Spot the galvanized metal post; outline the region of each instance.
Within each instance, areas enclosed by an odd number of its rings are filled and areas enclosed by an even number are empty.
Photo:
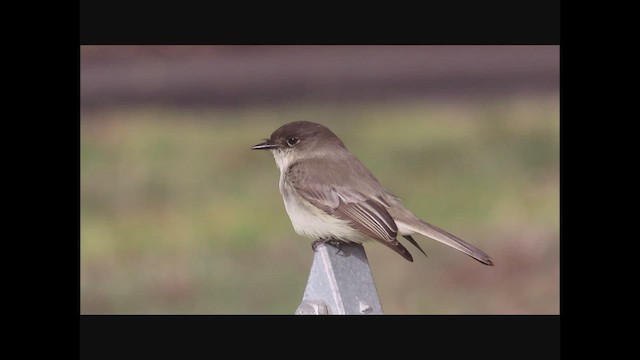
[[[295,313],[301,315],[350,314],[383,314],[381,305],[363,245],[353,244],[343,244],[339,250],[333,246],[321,243],[316,249],[306,288],[303,296],[303,300]]]

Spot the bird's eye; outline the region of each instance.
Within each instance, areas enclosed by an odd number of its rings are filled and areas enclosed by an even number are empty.
[[[300,141],[299,139],[295,137],[292,137],[287,140],[287,144],[292,147],[299,143]]]

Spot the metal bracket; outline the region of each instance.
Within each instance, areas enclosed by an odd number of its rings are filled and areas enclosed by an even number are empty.
[[[339,252],[336,247],[325,244],[317,246],[302,302],[294,314],[301,315],[350,314],[383,314],[382,309],[363,245],[352,243],[350,244],[341,244]]]

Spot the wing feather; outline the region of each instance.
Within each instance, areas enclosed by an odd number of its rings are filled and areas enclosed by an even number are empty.
[[[346,187],[324,182],[316,182],[312,185],[298,180],[305,177],[304,169],[293,164],[287,173],[288,181],[299,195],[312,204],[329,214],[348,221],[353,228],[389,247],[409,261],[413,261],[411,254],[406,249],[396,238],[398,230],[396,223],[385,207],[389,205],[377,198],[368,198],[360,192]]]

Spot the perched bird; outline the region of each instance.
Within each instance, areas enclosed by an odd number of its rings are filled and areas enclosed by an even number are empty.
[[[416,234],[421,234],[450,246],[487,265],[493,265],[492,258],[481,250],[446,231],[424,221],[405,208],[397,197],[386,191],[369,170],[347,149],[342,141],[328,128],[320,124],[306,121],[298,121],[285,124],[273,132],[269,138],[251,148],[255,150],[271,150],[280,171],[279,188],[288,214],[295,230],[298,234],[315,240],[312,245],[314,249],[320,243],[354,242],[359,243],[372,239],[380,242],[404,257],[407,261],[413,261],[411,254],[397,239],[397,235],[401,235],[427,256],[412,236]]]

